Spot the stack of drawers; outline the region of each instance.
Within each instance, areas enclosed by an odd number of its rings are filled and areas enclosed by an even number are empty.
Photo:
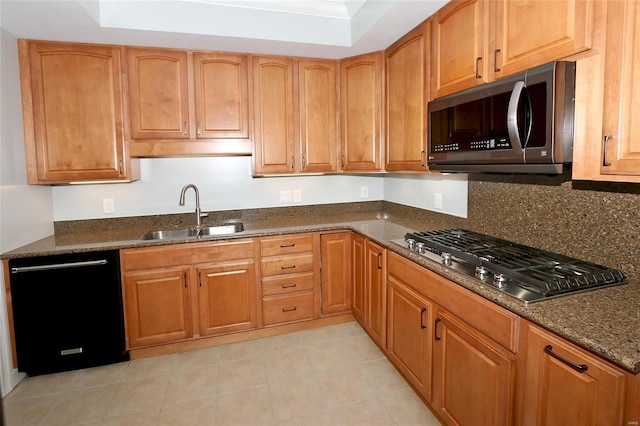
[[[261,260],[262,316],[264,326],[317,318],[316,295],[317,282],[316,265],[314,251],[314,234],[309,234],[264,238],[260,240]]]

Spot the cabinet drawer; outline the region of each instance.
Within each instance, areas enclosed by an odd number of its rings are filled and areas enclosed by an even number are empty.
[[[181,244],[121,250],[121,266],[123,270],[149,269],[209,262],[216,262],[232,260],[248,259],[254,257],[254,241],[243,239],[229,241]]]
[[[306,292],[308,293],[279,297],[269,298],[263,300],[263,321],[264,325],[271,325],[281,323],[311,319],[315,318],[314,299],[314,292]]]
[[[270,276],[288,274],[303,272],[313,271],[314,265],[314,259],[313,252],[293,255],[281,256],[261,259],[261,271],[263,277]]]
[[[263,257],[289,254],[293,253],[312,252],[314,248],[312,234],[305,234],[303,235],[296,235],[262,239],[260,242],[261,256]]]
[[[520,324],[518,316],[481,297],[449,280],[398,255],[392,253],[388,257],[388,273],[411,285],[414,289],[457,316],[501,345],[515,354],[518,350],[517,342]]]
[[[314,274],[312,273],[293,274],[289,274],[282,276],[271,277],[262,279],[262,294],[263,296],[288,293],[306,290],[314,290]]]

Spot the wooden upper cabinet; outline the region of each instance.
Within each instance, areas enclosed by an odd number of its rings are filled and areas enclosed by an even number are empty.
[[[341,158],[342,170],[347,171],[378,171],[382,169],[381,131],[382,119],[382,67],[382,51],[367,54],[340,60],[340,109],[342,154]]]
[[[386,50],[386,171],[426,171],[426,104],[429,98],[428,93],[429,89],[428,78],[429,63],[427,50],[429,45],[428,23],[422,23]]]
[[[486,56],[488,41],[487,23],[488,19],[488,2],[481,0],[454,0],[447,4],[433,15],[430,19],[432,23],[432,96],[436,98],[482,84],[492,80],[488,73],[488,62]]]
[[[338,148],[337,107],[337,90],[336,79],[337,61],[301,58],[298,62],[299,118],[296,122],[299,126],[298,132],[300,139],[300,172],[337,172]]]
[[[43,184],[66,183],[77,181],[134,180],[139,178],[138,163],[129,161],[123,131],[123,111],[121,69],[121,48],[112,46],[46,42],[35,42],[19,40],[20,69],[28,179],[29,184]]]
[[[295,161],[294,108],[293,59],[285,57],[263,57],[257,56],[252,58],[253,82],[254,117],[254,174],[289,173],[295,169]]]
[[[640,102],[640,4],[636,1],[614,2],[609,2],[607,43],[605,53],[604,110],[603,131],[601,141],[603,148],[598,151],[603,154],[599,162],[600,180],[615,180],[631,182],[640,182],[640,123],[635,115]]]
[[[187,52],[158,49],[145,49],[129,48],[127,52],[128,58],[130,131],[132,139],[188,139],[190,135],[190,126]]]
[[[195,52],[193,56],[194,68],[194,84],[196,119],[196,138],[229,139],[236,138],[245,139],[250,137],[249,128],[248,57],[245,55],[218,53]]]
[[[493,3],[496,9],[491,15],[494,21],[490,28],[495,29],[495,46],[488,58],[496,78],[512,74],[590,49],[593,27],[593,0],[544,1],[500,0]],[[527,30],[535,27],[534,31]]]

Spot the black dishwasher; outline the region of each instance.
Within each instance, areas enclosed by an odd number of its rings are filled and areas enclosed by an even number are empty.
[[[11,294],[18,368],[31,376],[103,365],[128,360],[129,355],[125,348],[122,295],[118,252],[114,250],[13,259],[9,260]]]

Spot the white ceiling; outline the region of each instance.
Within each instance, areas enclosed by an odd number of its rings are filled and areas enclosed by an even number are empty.
[[[225,51],[330,58],[335,59],[383,49],[387,47],[442,6],[447,0],[156,0],[152,1],[132,0],[0,0],[1,28],[19,38],[180,48],[202,50]]]

